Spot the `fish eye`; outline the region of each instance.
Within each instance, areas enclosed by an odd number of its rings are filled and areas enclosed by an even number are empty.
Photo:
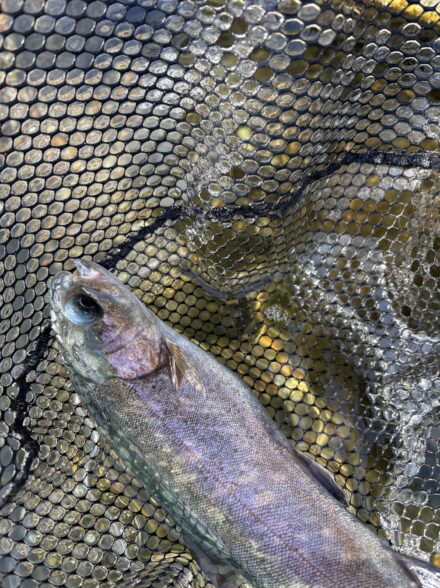
[[[77,324],[86,324],[91,323],[101,318],[103,314],[103,310],[99,304],[90,296],[83,294],[79,294],[69,299],[65,307],[65,313],[68,319]]]

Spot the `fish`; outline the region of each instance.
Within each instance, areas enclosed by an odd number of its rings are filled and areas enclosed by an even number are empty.
[[[94,262],[76,260],[77,273],[62,271],[53,277],[50,286],[50,301],[52,326],[74,387],[101,432],[115,449],[122,461],[177,522],[183,533],[183,538],[214,585],[220,588],[236,587],[243,583],[254,588],[408,588],[440,586],[440,571],[426,562],[405,556],[395,551],[347,510],[346,496],[328,471],[293,447],[247,385],[234,373],[201,348],[163,322],[115,276]]]

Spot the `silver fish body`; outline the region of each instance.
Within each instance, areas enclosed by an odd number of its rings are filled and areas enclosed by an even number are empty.
[[[437,582],[437,575],[427,564],[404,558],[393,551],[345,509],[326,487],[332,485],[314,464],[293,449],[246,385],[234,374],[201,349],[163,323],[147,309],[112,275],[95,264],[79,262],[79,277],[63,272],[54,278],[51,289],[53,323],[75,387],[102,431],[118,452],[121,458],[178,522],[189,542],[209,558],[234,570],[255,588],[412,588],[423,585],[415,572],[418,566]],[[70,301],[81,295],[90,298],[100,310],[95,321],[79,323],[69,310]]]

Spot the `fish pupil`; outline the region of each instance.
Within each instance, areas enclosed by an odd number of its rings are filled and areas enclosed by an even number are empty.
[[[87,296],[83,295],[82,295],[78,297],[78,306],[83,309],[88,311],[97,309],[97,305],[93,299]]]
[[[69,300],[66,305],[65,312],[69,320],[77,324],[91,323],[102,317],[103,311],[99,304],[91,297],[83,294],[74,297]]]

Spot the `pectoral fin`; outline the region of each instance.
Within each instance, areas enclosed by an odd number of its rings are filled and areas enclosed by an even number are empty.
[[[177,391],[180,387],[183,380],[185,379],[198,391],[203,395],[207,393],[204,385],[197,373],[180,347],[168,338],[165,341],[169,354],[170,369],[174,386]]]
[[[309,458],[298,450],[294,450],[297,458],[318,483],[344,506],[348,506],[348,500],[343,490],[338,486],[330,472],[316,462]]]

